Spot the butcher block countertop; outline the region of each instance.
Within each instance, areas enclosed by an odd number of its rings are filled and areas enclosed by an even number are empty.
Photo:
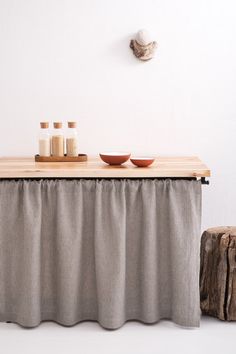
[[[49,163],[35,162],[34,158],[20,157],[4,157],[0,158],[0,178],[133,178],[178,177],[210,177],[210,170],[199,158],[194,156],[182,157],[169,157],[157,156],[155,162],[150,166],[146,168],[139,168],[134,166],[130,161],[120,166],[111,166],[107,165],[98,158],[88,158],[88,161],[84,162],[51,162]]]

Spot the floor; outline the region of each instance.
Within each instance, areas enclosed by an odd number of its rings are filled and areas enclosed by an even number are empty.
[[[106,354],[151,354],[155,353],[166,354],[172,353],[191,354],[199,353],[203,354],[207,353],[222,354],[222,352],[229,354],[236,354],[235,337],[236,339],[236,322],[225,323],[213,318],[204,317],[201,322],[201,327],[198,329],[187,329],[181,328],[168,321],[162,321],[154,325],[146,325],[136,322],[128,322],[120,329],[113,331],[103,330],[97,323],[91,322],[85,322],[72,327],[67,328],[51,322],[42,323],[39,327],[32,329],[24,329],[14,324],[0,323],[0,354],[7,354],[19,353],[30,354],[46,353],[91,354],[99,353]]]

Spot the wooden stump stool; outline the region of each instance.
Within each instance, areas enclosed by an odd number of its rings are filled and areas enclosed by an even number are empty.
[[[216,317],[222,320],[228,320],[226,321],[236,320],[236,227],[218,227],[214,228],[210,228],[203,233],[201,240],[201,255],[200,278],[200,297],[202,313]]]

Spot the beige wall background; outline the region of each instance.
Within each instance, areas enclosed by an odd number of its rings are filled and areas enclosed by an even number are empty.
[[[34,155],[37,151],[37,133],[40,120],[78,121],[81,151],[93,155],[103,150],[128,150],[138,154],[185,155],[199,155],[212,169],[211,185],[203,187],[203,227],[222,224],[236,224],[236,71],[235,67],[236,59],[236,4],[234,0],[197,1],[181,0],[98,0],[0,0],[0,156],[13,155]],[[140,28],[148,28],[158,43],[156,58],[146,64],[135,59],[129,47],[129,41]]]

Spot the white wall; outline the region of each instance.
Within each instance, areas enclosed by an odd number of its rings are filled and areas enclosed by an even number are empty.
[[[78,120],[81,151],[94,155],[103,150],[130,150],[135,153],[185,155],[199,155],[212,169],[211,185],[203,187],[203,228],[220,224],[236,224],[236,86],[236,5],[234,0],[96,0],[0,0],[0,155],[33,155],[37,149],[36,136],[40,120]],[[158,44],[156,59],[146,63],[138,62],[129,48],[129,42],[135,32],[142,27],[149,28]]]

